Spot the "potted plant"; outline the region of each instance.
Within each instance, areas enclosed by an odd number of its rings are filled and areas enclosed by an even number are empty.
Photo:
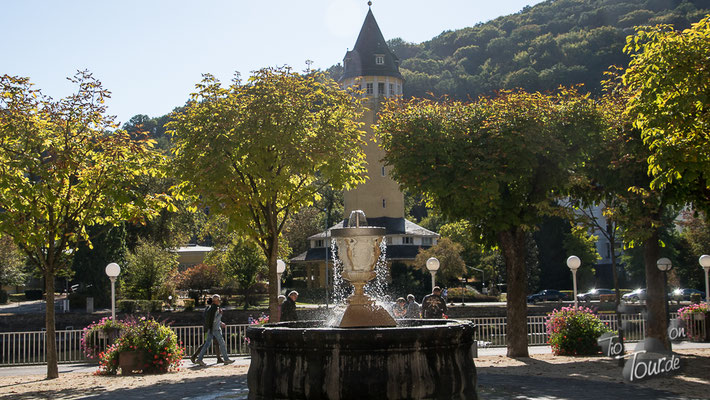
[[[699,304],[694,304],[678,309],[678,318],[685,322],[687,336],[691,341],[702,342],[706,342],[710,341],[710,309],[707,304],[703,303]]]
[[[178,343],[177,336],[170,327],[151,318],[142,317],[127,324],[122,334],[111,347],[101,354],[99,374],[116,374],[120,367],[122,374],[143,373],[164,373],[178,369],[185,350]]]
[[[100,353],[112,345],[116,339],[120,336],[121,330],[125,328],[125,322],[111,319],[111,317],[105,317],[98,322],[94,322],[90,325],[84,328],[81,340],[81,348],[86,357],[90,360],[98,361]]]

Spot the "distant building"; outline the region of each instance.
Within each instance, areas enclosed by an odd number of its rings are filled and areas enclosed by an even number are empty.
[[[347,226],[347,220],[352,210],[364,210],[369,226],[386,227],[387,254],[388,262],[412,263],[420,248],[428,248],[437,243],[439,235],[420,226],[406,219],[404,212],[404,199],[398,184],[391,178],[388,170],[381,161],[385,153],[375,142],[369,141],[364,149],[368,164],[368,180],[354,189],[345,192],[343,221],[325,231],[309,237],[309,250],[291,259],[294,277],[305,280],[308,288],[332,286],[332,255],[330,251],[330,229]],[[356,87],[362,90],[365,97],[365,105],[367,109],[362,118],[365,124],[364,129],[370,136],[374,135],[371,127],[375,123],[380,101],[386,98],[402,95],[404,81],[399,71],[399,59],[388,47],[371,10],[369,9],[353,50],[347,51],[343,61],[344,71],[339,82],[342,88]],[[328,260],[328,282],[326,282],[326,253]]]
[[[207,254],[214,249],[211,247],[202,246],[190,244],[173,250],[172,251],[179,256],[178,257],[179,269],[182,270],[192,266],[204,263],[205,258]]]

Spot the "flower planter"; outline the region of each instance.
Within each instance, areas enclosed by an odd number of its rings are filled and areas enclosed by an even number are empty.
[[[687,322],[688,337],[691,341],[698,342],[710,342],[710,312],[705,312],[701,313],[692,313],[691,316],[692,316]]]
[[[119,366],[123,375],[130,375],[136,373],[142,373],[144,364],[144,357],[143,352],[135,351],[124,351],[119,354]]]

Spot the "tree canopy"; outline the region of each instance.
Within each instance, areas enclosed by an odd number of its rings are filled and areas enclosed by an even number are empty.
[[[360,99],[342,90],[335,82],[316,72],[301,75],[286,67],[260,69],[244,83],[238,77],[226,89],[210,74],[199,84],[191,102],[168,124],[174,142],[173,161],[177,176],[183,181],[177,189],[183,193],[199,196],[199,202],[209,208],[210,212],[227,215],[231,226],[246,234],[259,245],[269,262],[270,315],[277,315],[276,290],[276,259],[279,248],[279,238],[290,215],[316,201],[320,187],[331,185],[337,189],[348,188],[362,181],[365,171],[365,156],[361,149],[364,141],[361,125],[357,120],[361,113]]]
[[[555,94],[504,92],[496,98],[481,98],[471,103],[414,99],[402,103],[395,101],[385,103],[377,129],[386,153],[384,161],[392,167],[393,177],[411,192],[423,194],[429,205],[436,206],[448,219],[468,219],[474,236],[489,246],[499,246],[505,262],[508,286],[509,356],[527,356],[527,343],[525,326],[527,281],[526,246],[530,233],[543,215],[549,213],[553,201],[566,193],[569,188],[573,171],[586,157],[584,143],[592,139],[601,129],[601,119],[595,101],[572,90],[564,89]]]
[[[641,130],[641,135],[650,152],[648,173],[655,178],[652,186],[663,186],[674,182],[688,186],[694,193],[691,199],[706,209],[710,206],[710,149],[707,144],[710,137],[710,28],[710,14],[687,30],[679,31],[668,25],[638,28],[635,35],[628,37],[625,51],[631,55],[631,61],[623,76],[623,81],[630,93],[626,111],[631,117],[635,127]]]
[[[69,80],[78,87],[75,94],[57,101],[45,96],[30,83],[29,79],[4,75],[0,79],[0,232],[10,236],[27,257],[29,263],[41,271],[45,279],[47,303],[54,304],[54,276],[67,268],[72,255],[81,241],[88,241],[87,227],[91,225],[143,220],[146,215],[154,215],[166,197],[161,195],[136,193],[134,189],[144,176],[160,174],[161,156],[152,150],[153,141],[139,137],[131,138],[125,131],[117,130],[111,117],[106,116],[104,103],[110,94],[90,73],[84,71]],[[48,378],[56,378],[58,374],[55,340],[48,340],[47,347]],[[46,327],[48,336],[55,336],[54,307],[47,307]]]

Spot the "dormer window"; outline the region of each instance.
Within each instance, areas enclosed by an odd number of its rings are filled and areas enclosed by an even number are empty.
[[[375,55],[375,63],[378,65],[383,65],[384,63],[384,55]]]

